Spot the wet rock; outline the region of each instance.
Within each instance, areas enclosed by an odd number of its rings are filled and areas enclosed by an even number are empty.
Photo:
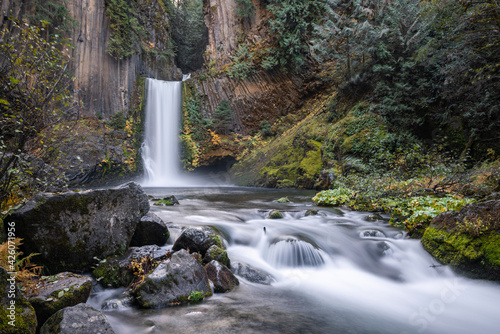
[[[128,308],[132,306],[135,299],[131,296],[129,295],[122,298],[112,299],[107,300],[101,305],[102,309],[103,310],[107,311],[112,310],[120,310]]]
[[[430,226],[426,229],[421,241],[425,249],[441,263],[450,265],[459,272],[470,277],[500,281],[500,199],[465,205],[460,211],[452,211],[443,213],[435,217]]]
[[[16,232],[24,238],[22,249],[25,254],[38,253],[37,261],[44,264],[51,272],[72,271],[86,271],[90,269],[95,257],[102,258],[119,253],[123,253],[127,249],[139,221],[149,210],[149,204],[146,195],[137,183],[131,182],[118,188],[56,194],[43,193],[36,196],[5,220],[16,223]]]
[[[47,319],[58,311],[66,307],[73,306],[81,303],[85,303],[90,295],[92,287],[92,281],[91,277],[65,272],[41,280],[41,285],[38,289],[38,294],[28,300],[35,310],[39,327],[43,325]]]
[[[40,334],[114,334],[114,331],[103,313],[93,308],[87,304],[82,303],[75,306],[65,308],[52,315],[40,329]]]
[[[245,263],[237,262],[232,261],[231,264],[231,269],[234,274],[242,277],[251,282],[260,284],[269,285],[274,281],[274,278],[269,274],[265,272],[255,268]]]
[[[284,218],[283,213],[278,210],[274,210],[269,213],[268,218],[273,219],[279,219]]]
[[[212,245],[207,251],[204,258],[203,259],[203,263],[208,263],[212,261],[213,260],[215,260],[222,264],[226,266],[230,266],[230,261],[227,252],[223,249],[215,245]]]
[[[276,201],[279,203],[288,203],[291,201],[287,198],[289,197],[284,197],[280,198]]]
[[[372,222],[383,220],[384,220],[382,216],[380,214],[376,214],[370,214],[364,217],[365,221]]]
[[[209,279],[214,283],[214,292],[219,293],[224,293],[232,290],[239,285],[239,281],[230,270],[224,265],[217,261],[213,260],[204,267],[206,271]]]
[[[183,249],[173,254],[171,258],[163,262],[150,274],[145,279],[132,293],[141,307],[148,308],[157,308],[179,303],[186,303],[192,292],[201,292],[205,295],[212,294],[206,272],[202,265],[190,255],[187,251]]]
[[[34,308],[29,303],[19,290],[15,280],[15,276],[8,273],[4,268],[0,267],[0,319],[3,319],[0,323],[0,333],[11,334],[34,334],[37,326],[37,320]]]
[[[223,249],[225,248],[220,236],[212,232],[200,229],[194,228],[186,228],[177,239],[174,244],[172,249],[174,252],[183,249],[189,249],[189,252],[198,252],[204,257],[206,252],[211,246],[215,245]]]
[[[150,245],[141,247],[130,249],[126,254],[106,260],[101,261],[97,267],[93,272],[93,274],[103,286],[112,287],[116,288],[121,286],[125,287],[129,285],[134,277],[131,266],[133,261],[139,261],[143,258],[148,257],[153,261],[160,262],[166,259],[169,255],[169,251],[156,245]]]
[[[318,210],[314,209],[309,209],[305,212],[305,216],[313,216],[318,215]]]
[[[169,206],[178,205],[180,204],[174,195],[169,195],[171,196],[167,196],[161,199],[155,200],[154,206]]]
[[[149,212],[148,214],[141,218],[141,219],[137,226],[134,234],[131,241],[130,246],[156,245],[160,246],[164,245],[167,241],[170,235],[168,228],[164,221],[154,213]]]

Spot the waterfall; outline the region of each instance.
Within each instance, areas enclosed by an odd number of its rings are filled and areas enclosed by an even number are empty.
[[[145,137],[142,147],[142,156],[144,165],[145,175],[144,185],[149,186],[179,186],[183,185],[182,174],[180,163],[179,146],[179,135],[182,94],[182,82],[165,81],[148,78],[146,84]]]

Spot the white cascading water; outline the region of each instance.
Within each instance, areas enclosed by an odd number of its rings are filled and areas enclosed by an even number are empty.
[[[182,174],[179,155],[179,135],[182,94],[182,83],[179,81],[165,81],[148,78],[146,81],[146,89],[147,93],[146,97],[145,122],[145,138],[142,148],[142,152],[145,174],[145,179],[143,183],[146,186],[179,186],[183,185]]]

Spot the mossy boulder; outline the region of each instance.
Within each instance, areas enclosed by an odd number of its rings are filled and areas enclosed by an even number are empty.
[[[182,249],[189,249],[189,252],[199,252],[203,258],[210,247],[215,245],[222,249],[225,249],[225,245],[223,244],[222,240],[219,235],[214,232],[196,228],[186,228],[177,239],[171,249],[175,252]]]
[[[207,251],[203,259],[203,263],[208,263],[212,261],[213,260],[215,260],[224,265],[228,267],[230,266],[230,261],[228,256],[227,251],[218,246],[214,245],[212,245]]]
[[[37,320],[35,310],[19,290],[15,280],[15,276],[7,272],[4,268],[0,267],[0,319],[2,319],[0,326],[0,333],[5,334],[31,334],[36,332],[37,324]]]
[[[159,308],[177,304],[187,303],[192,292],[201,292],[205,295],[211,295],[211,290],[205,269],[198,261],[185,250],[181,250],[173,254],[171,258],[159,264],[157,268],[150,274],[132,292],[138,304],[144,308]]]
[[[39,328],[43,325],[47,319],[58,311],[66,307],[73,306],[81,303],[85,303],[90,295],[92,287],[92,277],[66,272],[54,276],[46,277],[41,280],[37,295],[28,300],[35,310]]]
[[[52,274],[63,271],[86,271],[90,269],[95,257],[102,258],[116,254],[123,253],[128,247],[138,224],[140,220],[149,210],[149,204],[147,196],[137,183],[131,182],[118,188],[56,194],[43,193],[34,197],[26,204],[7,218],[9,222],[16,222],[16,234],[25,240],[22,249],[25,254],[39,253],[38,261],[47,267]]]
[[[224,293],[232,290],[239,285],[239,281],[234,275],[229,268],[215,260],[211,260],[205,267],[208,277],[212,281],[214,285],[214,293]]]
[[[132,264],[133,261],[140,262],[141,258],[149,257],[156,262],[160,262],[166,259],[169,255],[167,250],[156,245],[150,245],[141,247],[130,249],[123,255],[103,260],[97,266],[92,273],[102,286],[115,288],[122,287],[127,287],[132,281],[134,277],[133,273]]]
[[[318,215],[318,210],[316,209],[308,209],[307,211],[306,209],[305,216],[313,216]]]
[[[165,196],[164,198],[155,200],[154,205],[157,206],[170,206],[179,205],[179,203],[175,196],[173,195],[169,195],[171,196]]]
[[[437,216],[426,230],[421,240],[423,247],[440,262],[444,264],[448,264],[464,275],[475,278],[494,280],[500,280],[500,201],[496,200],[466,205],[459,211],[446,212]]]
[[[280,219],[284,218],[284,216],[282,212],[278,210],[273,210],[269,213],[268,218],[273,219]]]
[[[93,308],[87,304],[82,303],[77,305],[60,310],[50,317],[40,329],[40,334],[114,334],[114,331],[103,313]]]
[[[136,228],[136,229],[131,241],[130,246],[136,246],[155,245],[162,246],[167,242],[170,235],[168,228],[165,222],[159,217],[155,214],[150,212],[143,217],[142,217]]]

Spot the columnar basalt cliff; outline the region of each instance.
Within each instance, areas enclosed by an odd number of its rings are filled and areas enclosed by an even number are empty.
[[[194,75],[195,85],[203,98],[203,111],[206,116],[211,116],[222,100],[228,100],[234,113],[233,128],[236,132],[246,134],[258,128],[261,121],[266,120],[273,122],[278,117],[294,110],[301,101],[304,82],[307,81],[307,75],[301,75],[286,73],[276,70],[269,72],[260,68],[250,75],[244,78],[232,78],[227,75],[227,69],[232,66],[237,49],[243,44],[251,45],[252,50],[256,51],[270,45],[268,26],[269,14],[261,0],[252,0],[254,11],[249,17],[238,17],[236,9],[238,5],[235,0],[209,0],[204,2],[204,15],[209,34],[209,42],[205,54],[205,68]]]

